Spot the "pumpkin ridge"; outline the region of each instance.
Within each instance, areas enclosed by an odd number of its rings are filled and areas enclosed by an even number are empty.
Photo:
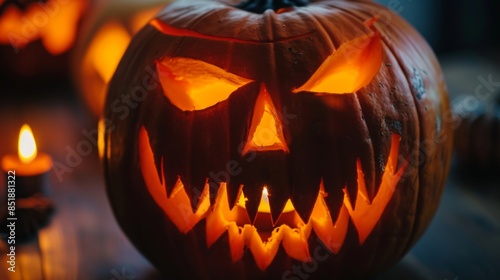
[[[228,63],[225,69],[225,70],[229,70],[231,66],[232,62],[231,57],[233,57],[234,51],[234,47],[236,43],[234,40],[230,40],[229,43],[229,47],[227,53],[227,63]],[[239,36],[242,32],[243,31],[243,27],[247,24],[248,20],[247,21],[248,17],[240,19],[240,23],[239,26],[236,27],[235,30],[233,38],[240,38],[240,36]]]
[[[370,132],[369,126],[366,120],[363,116],[365,115],[364,109],[359,100],[358,92],[354,92],[353,95],[356,101],[358,108],[354,108],[361,112],[361,117],[363,125],[364,123],[364,128],[366,135],[369,138],[365,141],[369,141],[370,144],[368,145],[370,148],[371,160],[367,159],[365,160],[361,160],[361,164],[365,163],[369,165],[369,167],[363,169],[365,176],[365,180],[367,181],[366,185],[368,197],[371,200],[373,200],[378,191],[378,187],[375,174],[376,172],[375,165],[376,159],[375,152],[373,147],[372,136]],[[367,175],[368,171],[372,174]],[[370,180],[367,180],[367,176]],[[355,206],[355,201],[354,204]]]
[[[302,15],[306,17],[314,23],[314,27],[316,32],[320,32],[319,33],[323,39],[329,39],[322,42],[327,42],[331,48],[331,49],[330,53],[334,52],[341,44],[335,41],[334,40],[334,39],[329,33],[325,27],[323,22],[322,22],[310,11],[306,9],[301,9],[296,11],[298,15]]]
[[[417,104],[418,103],[413,91],[411,84],[409,82],[411,77],[407,71],[402,65],[401,59],[398,54],[398,53],[388,41],[386,34],[387,30],[386,28],[382,28],[381,37],[384,46],[388,52],[392,55],[394,59],[397,63],[400,71],[403,73],[406,78],[405,80],[400,80],[401,83],[405,83],[407,87],[410,91],[411,99],[413,102],[413,108],[415,108],[416,115],[415,122],[417,122],[418,131],[417,132],[419,136],[418,139],[419,142],[414,144],[416,145],[415,149],[420,150],[420,144],[423,141],[421,132],[422,130],[421,113]],[[417,215],[414,215],[413,221],[411,224],[412,227],[410,236],[407,237],[406,244],[400,252],[400,255],[402,255],[412,246],[415,239],[414,232],[416,228],[417,219]],[[422,195],[420,191],[420,185],[421,184],[417,183],[413,185],[418,188],[416,197],[414,200],[418,209],[418,201],[422,199]],[[419,173],[416,177],[419,183],[421,175],[419,166],[415,166],[411,164],[416,169],[413,171]],[[385,24],[386,22],[380,21],[381,24]],[[354,16],[359,18],[359,16],[355,15]],[[419,159],[421,154],[418,154]],[[420,162],[420,158],[419,160],[416,162]],[[419,212],[417,208],[416,212]],[[389,24],[386,25],[390,26]]]
[[[323,16],[318,17],[314,12],[309,9],[299,9],[295,11],[302,19],[306,19],[305,21],[311,22],[311,24],[315,30],[319,34],[321,39],[317,40],[323,43],[327,43],[329,48],[330,48],[329,52],[330,54],[336,51],[343,44],[334,35],[332,30],[336,30],[329,18],[324,20]],[[335,187],[341,189],[345,188],[348,183],[348,176],[346,176],[343,181],[341,185]],[[325,200],[327,204],[329,209],[334,207],[335,203],[327,197]],[[356,194],[355,192],[348,197],[355,206]],[[328,5],[329,10],[335,9],[340,12],[344,12],[334,5]],[[343,202],[338,209],[335,209],[334,213],[337,213],[342,208]],[[334,193],[326,187],[327,188],[326,193]],[[333,14],[335,12],[329,11]],[[339,191],[342,193],[342,190]]]
[[[437,160],[433,159],[432,154],[425,154],[423,159],[425,163],[421,163],[420,154],[418,154],[418,160],[412,160],[416,163],[410,163],[414,170],[418,175],[417,177],[418,183],[414,184],[415,188],[418,187],[413,226],[406,248],[401,253],[405,254],[415,242],[422,234],[436,210],[437,204],[430,202],[426,205],[428,198],[433,198],[425,195],[425,191],[444,185],[445,176],[439,181],[427,181],[427,185],[421,185],[426,181],[421,179],[429,177],[421,171],[421,167],[430,165],[427,161],[435,160],[434,165]],[[389,40],[383,42],[391,52],[395,58],[406,78],[403,82],[408,83],[415,110],[418,116],[415,120],[418,124],[419,131],[418,142],[415,141],[417,146],[415,150],[421,151],[420,145],[433,137],[432,133],[424,130],[426,112],[422,112],[426,108],[422,108],[417,104],[421,104],[418,100],[417,94],[414,94],[415,88],[410,82],[413,75],[407,70],[401,67],[402,63],[400,57]],[[405,42],[414,42],[415,34],[420,35],[409,27],[410,33],[403,32],[404,28],[395,28],[392,24],[388,24],[384,31],[387,32],[394,32],[397,38],[404,38],[404,40],[399,39],[400,45],[409,45]],[[440,102],[431,104],[435,105],[440,104],[441,107],[436,108],[436,115],[447,109],[447,95],[440,91],[439,83],[436,83],[437,97]],[[438,72],[435,74],[442,75],[438,66],[437,71],[434,67],[439,64],[431,54],[427,62],[432,70]],[[410,44],[412,52],[432,54],[432,50],[427,46],[423,45],[424,49],[416,49],[414,44]],[[437,149],[448,149],[449,155],[449,148],[444,143],[435,147]],[[448,138],[453,137],[452,133],[449,128],[446,134]],[[444,188],[438,188],[440,192],[435,194],[438,199]],[[449,166],[449,161],[448,165],[443,167],[443,172],[447,173]],[[408,29],[407,23],[401,22]],[[444,125],[442,131],[447,130]],[[435,77],[429,80],[436,80]]]
[[[417,122],[418,131],[416,131],[419,135],[418,139],[419,143],[415,143],[416,147],[413,149],[420,150],[420,144],[423,141],[421,116],[422,113],[417,105],[418,102],[416,97],[413,93],[413,86],[409,83],[411,76],[406,69],[402,68],[402,63],[398,53],[390,43],[390,41],[387,36],[388,30],[392,26],[379,19],[378,23],[384,25],[384,28],[379,28],[379,32],[382,34],[381,38],[384,47],[393,57],[397,63],[400,70],[406,78],[405,80],[398,80],[402,83],[405,83],[407,87],[410,91],[411,99],[413,102],[413,108],[415,108],[416,115],[415,122]],[[407,238],[406,245],[402,246],[404,248],[400,253],[401,256],[408,251],[418,237],[415,232],[418,227],[416,226],[418,214],[415,214],[413,219],[411,233]],[[419,202],[423,199],[423,195],[422,195],[419,181],[421,176],[419,165],[416,166],[412,163],[408,164],[415,168],[413,172],[417,172],[419,176],[416,176],[417,182],[413,185],[418,188],[416,197],[413,201],[417,204],[415,212],[417,213],[421,213]],[[359,14],[351,12],[353,11],[337,7],[361,21],[363,21],[365,17],[361,17]],[[396,37],[404,36],[411,41],[415,41],[405,33],[397,33]],[[372,13],[365,16],[368,18],[373,17]],[[390,30],[394,32],[394,28]],[[417,157],[421,157],[419,153]],[[419,160],[416,162],[420,162],[420,158]]]
[[[169,14],[159,14],[159,16],[151,20],[149,24],[153,26],[159,31],[167,35],[191,37],[207,39],[217,41],[232,41],[244,44],[261,44],[294,41],[311,35],[315,31],[304,32],[288,37],[278,38],[274,41],[262,35],[266,35],[259,28],[263,27],[260,21],[263,19],[265,14],[273,14],[275,17],[277,14],[269,12],[261,15],[257,15],[250,13],[244,13],[228,5],[224,5],[220,11],[214,9],[210,11],[213,13],[209,15],[203,14],[203,21],[206,23],[200,28],[194,28],[198,26],[192,24],[193,19],[188,19],[188,23],[178,24],[187,16],[181,15],[177,18],[173,18],[172,14],[178,14],[186,8],[182,6],[174,8],[175,13]],[[245,35],[238,37],[232,37],[220,30],[232,30],[236,26],[240,25],[245,26],[242,22],[249,23],[246,30],[237,34]],[[218,29],[208,29],[204,27],[209,23],[221,25]],[[221,15],[222,10],[226,13]],[[238,20],[234,19],[238,16]]]
[[[417,122],[418,132],[418,142],[415,142],[415,149],[420,151],[420,144],[424,142],[423,124],[421,118],[423,113],[419,109],[417,97],[413,93],[413,88],[409,81],[411,77],[407,70],[402,67],[401,59],[395,50],[393,46],[386,41],[384,37],[382,39],[385,47],[389,50],[398,64],[400,69],[407,79],[401,82],[407,83],[407,86],[410,90],[410,95],[411,95],[417,117],[415,120]],[[421,177],[426,175],[420,173],[420,164],[415,165],[415,164],[410,163],[414,169],[414,172],[417,172],[418,176],[416,176],[417,182],[414,186],[416,187],[417,198],[415,200],[416,206],[415,213],[421,213],[423,207],[418,202],[424,199],[422,192],[422,189],[420,185]],[[404,246],[404,250],[401,251],[401,255],[408,251],[418,237],[415,232],[418,228],[417,224],[418,220],[418,214],[415,214],[413,219],[411,232],[412,232],[408,238],[406,246]],[[418,154],[418,158],[417,162],[420,162],[420,153],[416,153]],[[406,34],[402,34],[399,36],[403,36]]]

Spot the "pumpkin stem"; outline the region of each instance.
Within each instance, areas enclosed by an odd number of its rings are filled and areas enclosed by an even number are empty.
[[[285,8],[305,6],[311,2],[308,0],[246,0],[235,7],[251,12],[256,13],[264,13],[266,10],[271,9],[275,11]]]

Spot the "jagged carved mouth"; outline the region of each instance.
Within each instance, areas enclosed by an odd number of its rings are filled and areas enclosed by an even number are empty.
[[[181,233],[188,234],[202,219],[206,219],[206,240],[208,249],[227,231],[228,232],[230,253],[233,262],[239,261],[243,256],[245,247],[251,250],[257,266],[264,271],[272,262],[281,243],[288,256],[300,261],[310,261],[308,242],[311,231],[334,253],[338,252],[344,243],[349,220],[352,221],[358,233],[359,243],[363,244],[379,221],[405,169],[406,163],[398,169],[397,164],[400,136],[392,134],[391,147],[387,162],[378,193],[371,201],[368,197],[361,162],[357,161],[357,174],[358,190],[354,208],[345,189],[343,203],[337,217],[331,217],[329,209],[324,199],[327,195],[321,182],[319,192],[308,222],[303,221],[295,210],[293,204],[288,200],[283,211],[276,221],[272,220],[269,208],[267,189],[263,186],[262,196],[256,218],[251,221],[245,207],[244,186],[235,206],[231,208],[228,201],[226,183],[221,182],[214,205],[210,205],[209,187],[207,183],[200,197],[195,212],[191,206],[191,201],[180,178],[171,192],[167,195],[164,178],[160,178],[156,171],[154,156],[146,129],[142,127],[139,133],[140,166],[147,189],[156,203]]]

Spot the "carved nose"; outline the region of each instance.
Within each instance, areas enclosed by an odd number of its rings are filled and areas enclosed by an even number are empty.
[[[254,107],[253,115],[246,143],[242,151],[243,156],[250,151],[263,151],[282,150],[288,153],[289,151],[283,135],[283,128],[281,120],[273,103],[266,86],[262,83],[260,87],[260,91]]]

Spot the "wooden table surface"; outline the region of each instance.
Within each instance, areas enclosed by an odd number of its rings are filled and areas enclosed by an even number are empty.
[[[19,128],[25,122],[30,124],[40,150],[50,154],[54,161],[66,165],[72,170],[60,175],[62,182],[54,170],[50,172],[51,192],[50,196],[55,204],[55,211],[49,225],[40,230],[34,239],[21,245],[16,245],[16,272],[12,273],[7,270],[7,248],[4,242],[0,240],[0,279],[23,279],[27,280],[60,279],[130,279],[123,276],[131,275],[139,279],[160,279],[158,272],[137,252],[124,235],[115,221],[106,196],[103,175],[95,146],[90,155],[81,157],[81,163],[76,164],[77,160],[71,159],[71,165],[65,160],[71,149],[76,150],[79,142],[88,140],[81,131],[92,131],[95,126],[94,122],[86,116],[84,109],[74,104],[52,100],[45,104],[36,103],[28,106],[2,107],[0,113],[2,136],[0,142],[0,155],[16,151],[16,141]],[[2,175],[0,186],[5,187],[5,179]],[[3,201],[0,207],[5,207]]]
[[[90,156],[82,156],[81,161],[59,178],[55,172],[50,172],[51,197],[55,203],[56,210],[49,225],[40,230],[35,239],[21,245],[16,245],[16,273],[7,271],[7,246],[0,240],[0,279],[47,279],[51,280],[82,279],[163,279],[159,273],[129,242],[115,221],[107,200],[101,167],[95,146]],[[438,212],[431,225],[425,234],[404,259],[376,279],[458,279],[500,279],[500,179],[484,179],[465,178],[454,163]],[[31,125],[38,143],[39,149],[52,155],[54,160],[64,164],[71,149],[75,149],[79,142],[88,140],[83,131],[91,131],[96,125],[75,98],[47,98],[42,102],[23,102],[18,99],[0,105],[0,156],[16,151],[17,134],[21,125],[26,122]],[[0,187],[5,187],[5,178],[1,177]],[[2,92],[2,97],[15,94],[11,92]],[[64,88],[57,91],[68,91]]]

